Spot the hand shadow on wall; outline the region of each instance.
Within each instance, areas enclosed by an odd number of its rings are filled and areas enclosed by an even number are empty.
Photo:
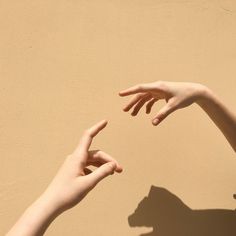
[[[136,227],[140,226],[153,227],[153,232],[147,234],[143,234],[140,236],[236,236],[236,210],[220,209],[215,209],[193,210],[186,205],[176,196],[167,190],[159,187],[151,186],[149,195],[142,200],[133,214],[128,217],[128,222],[131,227]]]

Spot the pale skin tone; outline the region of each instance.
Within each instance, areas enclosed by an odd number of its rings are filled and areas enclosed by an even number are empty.
[[[152,123],[155,127],[157,125],[169,116],[170,114],[179,109],[187,107],[194,103],[198,104],[208,115],[224,135],[232,147],[235,152],[236,150],[236,115],[221,102],[221,101],[210,89],[203,85],[195,83],[177,82],[158,81],[156,82],[143,84],[139,84],[124,90],[119,93],[120,96],[128,96],[132,95],[131,99],[123,109],[126,113],[132,109],[131,115],[136,116],[142,107],[145,106],[147,114],[151,112],[153,105],[159,100],[164,99],[166,103],[156,114],[152,119]]]
[[[102,151],[97,150],[93,151],[89,151],[90,146],[94,137],[107,125],[107,121],[103,120],[85,131],[80,141],[78,146],[73,153],[68,156],[52,181],[46,190],[23,214],[13,227],[5,236],[39,236],[43,235],[53,220],[66,210],[71,208],[78,204],[101,180],[115,172],[122,173],[122,168],[114,158]],[[87,167],[91,165],[97,167],[92,173]]]
[[[115,172],[122,173],[122,168],[115,159],[104,152],[96,150],[94,151],[89,151],[90,146],[94,137],[108,124],[105,120],[98,123],[86,131],[82,137],[78,146],[72,154],[67,157],[64,163],[51,183],[46,190],[24,213],[8,233],[6,236],[42,236],[54,219],[66,210],[71,208],[79,203],[101,180]],[[125,113],[133,108],[132,115],[136,116],[142,107],[146,105],[146,114],[150,113],[153,106],[158,100],[164,99],[166,103],[156,114],[152,120],[152,124],[156,126],[166,118],[170,114],[179,109],[184,108],[194,103],[198,104],[208,115],[223,133],[234,150],[236,152],[236,117],[234,113],[226,107],[214,93],[204,85],[193,83],[174,82],[156,81],[158,82],[137,85],[120,92],[120,96],[133,96],[124,109]],[[90,171],[87,167],[91,165],[98,167],[94,172]]]

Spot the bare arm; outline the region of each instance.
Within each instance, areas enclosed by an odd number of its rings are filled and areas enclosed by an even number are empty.
[[[202,98],[197,101],[197,104],[204,110],[217,126],[221,131],[224,135],[236,153],[236,117],[234,113],[227,107],[223,104],[219,98],[210,90],[207,88],[205,88],[202,95]]]
[[[77,204],[104,178],[114,173],[114,171],[121,172],[123,168],[113,158],[104,152],[96,150],[97,151],[89,151],[90,144],[91,144],[94,137],[107,125],[107,121],[101,121],[86,131],[82,137],[78,146],[72,154],[68,156],[55,177],[46,190],[23,214],[13,227],[5,236],[42,236],[54,219],[66,210],[71,208]],[[92,172],[86,167],[90,165],[99,167]]]

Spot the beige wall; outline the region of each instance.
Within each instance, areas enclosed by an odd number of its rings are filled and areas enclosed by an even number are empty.
[[[202,111],[196,106],[177,112],[158,127],[153,127],[149,121],[161,105],[157,105],[150,116],[143,113],[134,119],[121,111],[126,99],[117,97],[118,91],[136,83],[160,80],[202,82],[217,92],[230,107],[235,108],[236,52],[236,1],[220,0],[197,1],[167,0],[53,0],[49,1],[15,0],[0,0],[0,159],[0,232],[1,236],[13,224],[23,211],[45,188],[56,172],[66,155],[73,150],[83,130],[104,117],[111,123],[96,140],[94,146],[105,150],[117,158],[124,167],[124,173],[107,179],[96,188],[80,205],[60,216],[50,228],[47,235],[94,236],[128,235],[135,236],[151,230],[147,228],[130,228],[127,220],[144,196],[148,195],[151,185],[163,187],[177,196],[190,207],[194,209],[234,209],[236,201],[232,196],[236,189],[236,161],[234,153],[222,135]]]

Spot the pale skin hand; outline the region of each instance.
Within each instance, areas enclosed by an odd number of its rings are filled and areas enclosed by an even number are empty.
[[[152,120],[152,124],[156,126],[162,121],[169,115],[175,111],[182,108],[186,107],[196,102],[208,115],[223,133],[228,141],[231,145],[235,152],[236,150],[236,117],[234,113],[226,107],[214,93],[209,89],[205,86],[200,84],[195,83],[177,82],[158,81],[156,82],[136,85],[120,92],[119,95],[124,96],[134,95],[123,110],[127,112],[133,108],[131,115],[136,116],[140,110],[145,104],[146,108],[146,114],[150,113],[153,106],[158,100],[164,99],[166,103],[157,113]]]
[[[98,123],[86,131],[85,132],[80,141],[78,146],[72,154],[68,156],[51,183],[46,190],[25,212],[9,232],[7,236],[42,236],[46,230],[54,219],[63,212],[79,203],[102,179],[116,172],[122,172],[122,167],[109,155],[104,152],[96,150],[97,151],[89,151],[90,146],[94,137],[108,124],[105,120]],[[98,167],[92,172],[87,167],[91,165]]]

